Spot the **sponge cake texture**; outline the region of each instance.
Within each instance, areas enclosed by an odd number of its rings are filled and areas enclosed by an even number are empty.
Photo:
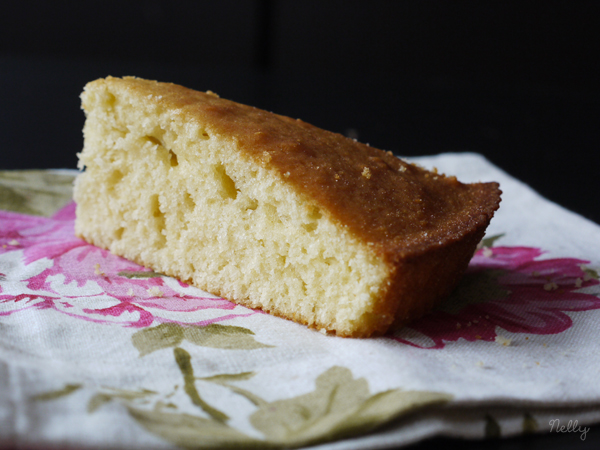
[[[394,324],[402,324],[424,314],[450,293],[460,278],[501,200],[497,183],[462,184],[454,178],[427,171],[380,150],[299,121],[172,84],[133,78],[107,78],[88,83],[81,97],[86,116],[83,151],[79,154],[82,172],[76,180],[74,197],[77,203],[76,234],[94,245],[233,301],[342,336],[361,337],[384,333]]]

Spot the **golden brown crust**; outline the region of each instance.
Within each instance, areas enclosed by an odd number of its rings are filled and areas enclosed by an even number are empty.
[[[226,140],[234,139],[242,152],[260,164],[275,170],[285,177],[285,181],[311,199],[358,238],[375,245],[375,249],[391,261],[425,251],[429,248],[446,245],[458,239],[483,223],[489,222],[500,201],[500,192],[496,183],[462,184],[453,177],[432,173],[396,158],[391,152],[385,152],[337,134],[323,130],[304,122],[220,98],[213,94],[199,92],[178,85],[127,77],[123,79],[110,78],[95,81],[121,85],[144,96],[153,95],[153,101],[172,109],[177,109],[206,128],[207,132]]]

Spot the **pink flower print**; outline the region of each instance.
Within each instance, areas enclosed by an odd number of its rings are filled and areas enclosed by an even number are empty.
[[[125,326],[145,327],[157,322],[171,322],[204,325],[235,317],[251,315],[255,312],[218,297],[208,296],[200,291],[176,280],[151,273],[145,268],[97,247],[90,245],[74,236],[74,206],[69,204],[50,219],[0,211],[0,268],[3,273],[0,279],[0,316],[31,308],[56,310],[68,315],[100,323],[120,323]]]
[[[72,248],[85,245],[85,242],[75,237],[74,232],[74,212],[71,205],[67,205],[64,209],[68,211],[73,211],[71,220],[58,219],[50,219],[43,217],[31,216],[5,211],[0,211],[0,254],[19,249],[24,249],[25,265],[45,257],[50,258],[60,255]],[[63,217],[62,209],[57,215]]]
[[[456,291],[447,301],[431,314],[416,321],[391,337],[401,342],[423,348],[443,348],[447,342],[452,342],[462,338],[468,341],[495,341],[497,327],[513,333],[552,334],[563,332],[574,324],[567,312],[600,309],[600,298],[587,292],[589,287],[600,284],[596,273],[584,266],[590,262],[572,258],[537,260],[543,253],[540,249],[524,247],[495,247],[481,249],[474,255],[467,272]],[[429,345],[421,345],[424,339]]]

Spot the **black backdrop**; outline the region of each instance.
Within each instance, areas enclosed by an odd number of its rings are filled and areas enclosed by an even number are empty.
[[[598,84],[600,2],[541,2],[344,1],[240,0],[194,1],[128,0],[40,1],[4,2],[0,19],[1,168],[50,167],[75,167],[83,120],[77,97],[86,81],[106,75],[133,75],[178,83],[201,90],[212,90],[224,97],[302,119],[330,130],[353,135],[375,146],[407,156],[453,151],[476,151],[557,202],[600,223],[597,195],[600,163],[600,88]]]
[[[42,1],[22,0],[0,4],[0,169],[74,167],[82,142],[83,117],[78,96],[87,81],[108,75],[132,75],[174,82],[202,90],[213,90],[222,96],[308,121],[324,128],[358,137],[363,142],[406,156],[453,151],[476,151],[555,201],[600,223],[599,193],[600,149],[599,25],[600,2],[577,1],[501,2],[384,1],[200,0],[132,0]],[[596,426],[583,443],[574,434],[486,442],[492,448],[597,448],[599,430]],[[420,448],[478,447],[478,443],[434,440],[420,444]]]

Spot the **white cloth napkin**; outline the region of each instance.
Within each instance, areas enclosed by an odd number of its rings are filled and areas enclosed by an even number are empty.
[[[0,446],[159,448],[253,448],[315,445],[320,449],[393,448],[437,435],[477,438],[535,432],[574,432],[585,440],[589,425],[600,422],[600,357],[596,344],[600,338],[600,227],[544,199],[476,154],[444,154],[415,160],[418,164],[457,176],[462,181],[500,181],[504,201],[456,293],[435,312],[392,335],[371,339],[345,339],[325,335],[295,323],[236,305],[112,255],[73,237],[74,205],[70,203],[51,218],[0,210]]]

